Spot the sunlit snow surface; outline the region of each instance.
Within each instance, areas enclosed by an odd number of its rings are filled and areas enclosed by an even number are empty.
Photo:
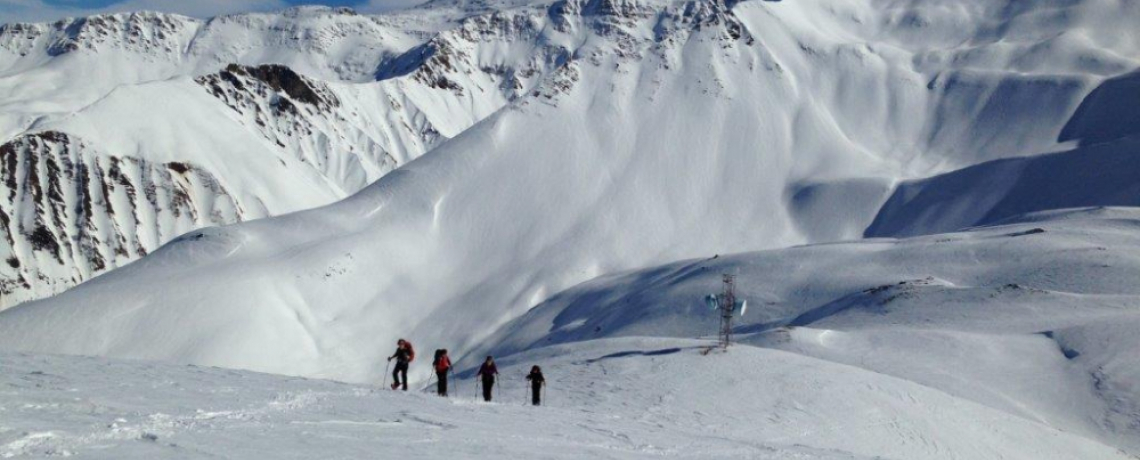
[[[431,164],[418,179],[382,180],[379,188],[396,189],[391,207],[377,203],[350,220],[410,254],[376,253],[386,264],[368,271],[380,278],[430,279],[445,264],[459,272],[434,300],[415,290],[367,296],[377,305],[395,305],[417,297],[424,304],[487,302],[503,306],[500,321],[515,316],[546,296],[600,274],[678,259],[860,237],[897,184],[1001,159],[1060,151],[1135,134],[1134,73],[1140,66],[1140,3],[1102,0],[926,1],[493,0],[474,2],[438,1],[414,10],[375,16],[321,8],[225,16],[208,21],[154,13],[109,15],[49,24],[13,25],[0,30],[0,148],[7,151],[0,179],[0,271],[0,310],[54,294],[133,261],[193,229],[275,216],[335,202],[423,156]],[[953,230],[987,216],[988,200],[969,212],[946,204],[936,216],[879,221],[875,237]],[[275,78],[236,78],[228,66],[286,65],[325,100],[319,104],[274,84]],[[967,177],[1001,181],[974,189],[999,202],[1020,165],[1031,171],[1054,162],[1014,162]],[[1136,192],[1109,193],[1043,201],[1073,206],[1138,205]],[[939,200],[928,193],[915,206]],[[417,242],[404,234],[434,236]]]
[[[66,27],[45,35],[11,27],[2,56],[0,133],[21,137],[1,170],[8,239],[0,238],[6,289],[29,300],[88,279],[66,293],[1,311],[0,455],[328,457],[630,457],[1110,458],[1140,453],[1140,319],[1140,197],[1135,104],[1128,104],[1140,65],[1139,2],[1061,0],[920,2],[884,0],[759,2],[562,0],[454,5],[444,1],[384,19],[313,10],[194,22],[138,56],[128,27],[56,57],[48,51],[68,44]],[[450,401],[311,380],[183,366],[188,363],[376,385],[384,379],[383,359],[399,337],[409,338],[426,357],[434,347],[448,347],[465,373],[488,352],[503,359],[505,405],[472,403],[471,381],[459,382],[460,398]],[[336,111],[318,102],[292,116],[277,91],[251,96],[194,82],[228,63],[285,63],[313,79],[307,87],[343,102]],[[725,355],[700,356],[698,339],[716,330],[716,319],[699,301],[732,272],[752,308],[737,324],[741,343]],[[93,164],[128,153],[141,166],[95,178],[119,188],[90,187],[104,214],[85,211],[83,167],[55,175],[51,165]],[[550,407],[523,407],[521,371],[534,362],[547,367]],[[214,220],[170,220],[169,192],[178,186]],[[339,30],[348,41],[295,42],[293,30]],[[88,248],[117,255],[97,271],[70,263],[93,258]],[[324,204],[329,206],[228,226],[182,231]],[[151,360],[167,364],[111,363],[48,353]],[[171,18],[143,15],[117,19],[161,24]],[[412,379],[426,385],[430,371],[418,362]],[[190,182],[175,181],[189,166],[203,172]],[[367,51],[360,29],[378,33]],[[189,42],[200,26],[212,32]]]
[[[1029,215],[1021,223],[925,237],[818,245],[687,261],[602,277],[563,292],[501,328],[476,349],[452,349],[456,355],[498,355],[503,381],[494,404],[478,402],[469,364],[461,365],[450,401],[416,391],[406,394],[382,389],[385,347],[372,362],[354,364],[373,377],[369,386],[193,366],[44,355],[7,354],[0,357],[0,455],[79,455],[108,458],[168,456],[240,458],[289,457],[496,458],[519,455],[538,458],[957,458],[1091,459],[1132,458],[1140,451],[1140,362],[1138,287],[1126,281],[1140,275],[1140,211],[1108,208]],[[754,305],[738,324],[738,343],[726,353],[701,354],[717,324],[699,295],[717,290],[721,272],[737,273],[740,293]],[[525,369],[539,363],[550,380],[545,408],[526,407]],[[421,389],[430,387],[426,362],[412,366]],[[9,328],[23,325],[18,308],[7,315]],[[420,340],[416,344],[425,357],[438,344]]]
[[[615,458],[761,458],[765,459],[932,458],[1077,458],[1102,459],[1129,458],[1117,449],[1037,420],[1016,416],[899,378],[782,351],[739,345],[726,354],[701,355],[704,342],[680,339],[617,339],[539,350],[502,361],[503,383],[493,404],[476,401],[473,380],[458,381],[456,397],[446,400],[421,392],[402,393],[371,387],[212,368],[57,356],[0,355],[4,372],[0,379],[0,457],[78,455],[87,458]],[[541,362],[550,381],[547,407],[527,406],[522,374],[531,362]]]

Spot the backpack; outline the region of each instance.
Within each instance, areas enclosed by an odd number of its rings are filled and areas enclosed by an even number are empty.
[[[406,348],[407,346],[408,357],[408,361],[410,362],[414,361],[415,356],[415,352],[411,342],[405,340]]]
[[[450,360],[445,356],[441,356],[441,359],[437,360],[434,366],[437,372],[444,372],[448,370],[451,366]]]

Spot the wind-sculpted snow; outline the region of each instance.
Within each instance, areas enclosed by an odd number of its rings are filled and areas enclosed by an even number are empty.
[[[1140,91],[1140,71],[1107,80],[1087,97],[1059,135],[1059,141],[1069,141],[1076,140],[1085,145],[1108,142],[1128,137],[1140,137],[1140,108],[1134,103]]]
[[[0,31],[0,44],[17,55],[0,86],[9,96],[0,102],[7,110],[0,118],[0,136],[25,136],[52,130],[82,140],[88,148],[77,150],[82,162],[93,163],[102,155],[157,163],[195,164],[195,171],[216,178],[243,211],[223,219],[198,219],[172,229],[146,219],[131,218],[138,230],[156,237],[122,253],[105,240],[94,240],[97,252],[122,254],[125,258],[114,263],[73,265],[71,260],[40,252],[47,246],[25,245],[19,265],[0,265],[0,280],[5,286],[0,309],[57,292],[146,253],[180,233],[196,228],[285,213],[325,204],[356,191],[497,110],[524,87],[509,86],[502,76],[517,74],[508,61],[494,67],[472,60],[452,68],[451,87],[442,92],[430,81],[415,76],[368,83],[348,83],[338,79],[359,80],[352,72],[373,74],[385,59],[395,59],[411,41],[395,26],[342,9],[298,8],[275,15],[244,15],[216,18],[208,22],[157,13],[100,16],[52,24],[10,24]],[[39,211],[20,208],[22,201],[9,200],[2,209],[6,215],[34,215]],[[44,231],[58,236],[70,232],[62,220],[43,219]],[[338,82],[303,75],[287,65],[258,63],[280,59]],[[548,67],[530,63],[524,72],[533,80],[539,80]],[[182,205],[161,194],[153,205],[167,211]],[[109,208],[93,210],[104,220],[124,219]],[[60,76],[87,72],[98,77],[77,79]],[[40,267],[47,259],[56,261],[58,268]],[[366,50],[374,51],[368,61],[357,61]],[[12,166],[22,168],[30,165],[12,158]],[[67,70],[63,75],[49,70],[57,66]]]
[[[719,1],[649,2],[559,0],[539,3],[458,5],[438,1],[423,9],[382,16],[358,15],[347,9],[297,8],[277,14],[230,15],[206,20],[156,13],[103,15],[44,24],[8,24],[0,32],[1,91],[0,138],[52,130],[76,136],[106,155],[195,165],[222,183],[249,209],[238,220],[285,213],[324,204],[352,193],[510,104],[568,106],[556,115],[575,117],[575,98],[625,99],[633,111],[620,111],[631,123],[608,126],[625,132],[670,130],[673,123],[701,133],[715,132],[717,125],[755,133],[736,149],[770,166],[752,175],[774,181],[759,201],[787,200],[769,209],[781,217],[765,225],[781,238],[745,243],[752,248],[859,236],[895,181],[968,166],[984,160],[1049,151],[1077,104],[1099,79],[1137,66],[1131,37],[1108,36],[1087,24],[1123,22],[1134,10],[1124,5],[1115,16],[1081,3],[1033,2],[1040,8],[999,9],[980,1],[955,12],[912,3],[872,2],[835,6]],[[73,270],[66,276],[21,281],[12,268],[0,265],[0,274],[14,291],[0,301],[0,308],[62,289],[101,271]],[[670,155],[703,155],[704,145],[652,145]],[[682,106],[693,97],[728,102],[746,112],[742,116],[716,102],[698,110]],[[608,136],[591,148],[620,152],[633,147]],[[186,76],[205,88],[214,100],[187,96]],[[188,127],[187,116],[210,121]],[[153,229],[162,243],[174,235]],[[179,103],[153,104],[174,94]],[[471,145],[456,150],[498,147]]]
[[[1140,317],[1137,286],[1127,280],[1140,275],[1140,212],[1135,208],[1104,208],[1029,215],[1024,223],[902,240],[877,240],[812,246],[684,261],[601,277],[554,295],[484,342],[495,345],[471,353],[503,356],[558,345],[569,350],[614,337],[660,336],[685,337],[714,336],[720,316],[698,300],[720,290],[721,274],[736,274],[737,296],[748,301],[748,309],[736,322],[737,339],[748,345],[779,349],[901,378],[1014,415],[1136,452],[1140,447],[1140,376],[1136,371],[1140,349],[1135,330]]]
[[[1140,212],[1135,208],[1090,208],[1021,216],[1010,224],[899,240],[885,238],[701,258],[603,276],[554,295],[502,329],[486,343],[495,345],[496,354],[508,354],[544,345],[612,337],[642,335],[688,337],[714,334],[719,320],[700,299],[720,288],[721,274],[735,274],[739,279],[739,295],[749,301],[748,313],[737,324],[740,332],[765,331],[781,327],[817,327],[856,329],[894,326],[975,332],[1027,334],[1094,323],[1109,317],[1129,318],[1139,312],[1128,299],[1140,295],[1140,288],[1125,281],[1140,272],[1140,238],[1132,232],[1140,223]]]
[[[1140,206],[1140,169],[1134,160],[1140,149],[1140,109],[1129,102],[1140,95],[1140,74],[1133,73],[1106,80],[1086,97],[1060,132],[1058,141],[1078,141],[1079,146],[1067,151],[987,162],[944,174],[899,184],[864,233],[865,237],[898,237],[947,232],[974,226],[991,224],[1033,212],[1070,208],[1104,206]]]
[[[147,258],[46,301],[29,303],[0,317],[2,348],[162,359],[361,381],[377,380],[376,363],[398,337],[465,351],[558,292],[595,277],[682,259],[861,237],[899,181],[926,178],[990,161],[1058,150],[1058,134],[1085,98],[1104,79],[1138,63],[1134,39],[1094,28],[1136,20],[1136,8],[1120,4],[1109,14],[1087,2],[1037,1],[1038,9],[998,8],[987,2],[960,0],[953,9],[912,2],[631,2],[601,1],[460,7],[442,2],[375,21],[437,28],[419,42],[387,55],[372,73],[384,80],[365,84],[323,80],[295,70],[250,65],[116,89],[72,116],[31,121],[36,127],[58,129],[115,152],[136,150],[161,163],[178,161],[184,145],[194,146],[195,165],[213,174],[238,202],[261,202],[266,215],[332,202],[366,180],[380,179],[341,202],[312,211],[187,234]],[[125,117],[160,93],[169,108],[166,117]],[[400,167],[390,174],[384,169],[388,156]],[[1073,64],[1088,60],[1101,64],[1083,69]],[[1071,31],[1083,40],[1057,38]]]
[[[901,237],[949,232],[969,227],[996,223],[1030,213],[1058,209],[1103,206],[1140,206],[1140,166],[1135,159],[1140,147],[1140,138],[1130,138],[1125,140],[1079,148],[1071,151],[1023,158],[1001,160],[985,163],[931,178],[900,184],[866,231],[866,237]]]
[[[148,256],[54,296],[0,312],[0,350],[154,359],[359,382],[382,382],[384,361],[397,337],[410,339],[422,351],[447,347],[465,370],[488,352],[501,356],[508,371],[540,361],[569,376],[566,403],[596,413],[636,419],[634,426],[573,414],[522,422],[531,431],[553,422],[598,442],[540,444],[540,451],[640,457],[676,454],[687,448],[713,457],[802,456],[929,458],[1108,458],[1138,453],[1137,319],[1140,215],[1137,204],[1134,112],[1127,104],[1140,63],[1140,6],[1134,2],[1064,0],[915,2],[890,0],[761,2],[588,0],[440,2],[377,18],[311,7],[275,14],[226,16],[198,24],[188,51],[173,57],[147,39],[111,45],[80,33],[79,49],[52,56],[49,44],[65,33],[45,25],[8,26],[0,36],[0,133],[6,140],[3,213],[15,263],[0,264],[9,290],[68,285],[96,274],[94,259],[110,267],[149,251]],[[210,420],[180,409],[178,419],[128,420],[129,430],[104,432],[86,418],[78,436],[39,427],[0,431],[5,454],[85,450],[96,440],[153,442]],[[699,300],[717,289],[721,273],[734,273],[750,308],[736,329],[743,343],[726,354],[699,355],[694,337],[714,333],[716,319]],[[448,404],[423,401],[435,427],[455,426],[472,436],[488,435],[485,426],[458,422]],[[292,443],[298,420],[267,415],[255,404],[225,428],[263,419]],[[276,216],[173,236],[184,227],[219,223],[159,216],[202,216],[232,207],[234,219]],[[365,395],[339,393],[337,407],[359,408]],[[106,173],[88,181],[65,162]],[[427,382],[428,367],[416,365],[412,380]],[[82,70],[93,78],[61,77]],[[520,439],[545,439],[526,430]]]

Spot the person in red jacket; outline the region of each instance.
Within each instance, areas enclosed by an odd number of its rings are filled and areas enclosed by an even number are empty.
[[[477,377],[481,377],[483,388],[483,396],[485,401],[490,402],[492,399],[492,389],[495,383],[498,372],[492,356],[488,356],[480,368],[477,374]]]
[[[437,378],[437,392],[439,396],[447,397],[448,379],[448,374],[451,368],[451,363],[446,349],[441,349],[436,351],[436,354],[433,363]]]

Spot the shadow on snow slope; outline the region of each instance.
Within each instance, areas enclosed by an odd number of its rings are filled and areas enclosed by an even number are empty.
[[[1140,137],[1132,137],[1107,143],[1083,147],[1070,151],[1039,156],[992,161],[934,177],[901,184],[883,206],[865,233],[865,237],[905,237],[949,232],[971,227],[992,224],[1023,214],[1049,210],[1098,206],[1140,206],[1140,162],[1136,161],[1140,148]]]
[[[1082,146],[1106,142],[1140,134],[1140,71],[1132,73],[1107,80],[1086,97],[1070,120],[1061,131],[1057,141],[1064,142],[1078,140]]]
[[[899,186],[885,203],[864,233],[864,237],[903,237],[947,232],[975,226],[991,224],[1017,215],[1046,210],[1096,206],[1140,206],[1140,162],[1134,161],[1140,146],[1140,71],[1106,80],[1085,98],[1058,135],[1059,142],[1079,141],[1080,147],[1073,150],[1054,154],[990,161],[941,175],[905,183]]]
[[[751,305],[736,329],[745,342],[846,364],[912,381],[998,410],[1139,452],[1140,396],[1134,389],[1140,381],[1133,370],[1140,347],[1123,325],[1140,322],[1140,289],[1127,280],[1140,274],[1140,209],[1080,209],[1023,216],[1024,223],[901,240],[877,240],[807,246],[686,261],[602,277],[559,293],[491,336],[488,352],[511,364],[536,351],[608,338],[637,336],[698,337],[714,335],[719,318],[700,301],[704,295],[719,290],[721,273],[736,273],[739,295]],[[618,358],[652,358],[685,352],[672,346],[599,354],[585,362],[603,365]]]

